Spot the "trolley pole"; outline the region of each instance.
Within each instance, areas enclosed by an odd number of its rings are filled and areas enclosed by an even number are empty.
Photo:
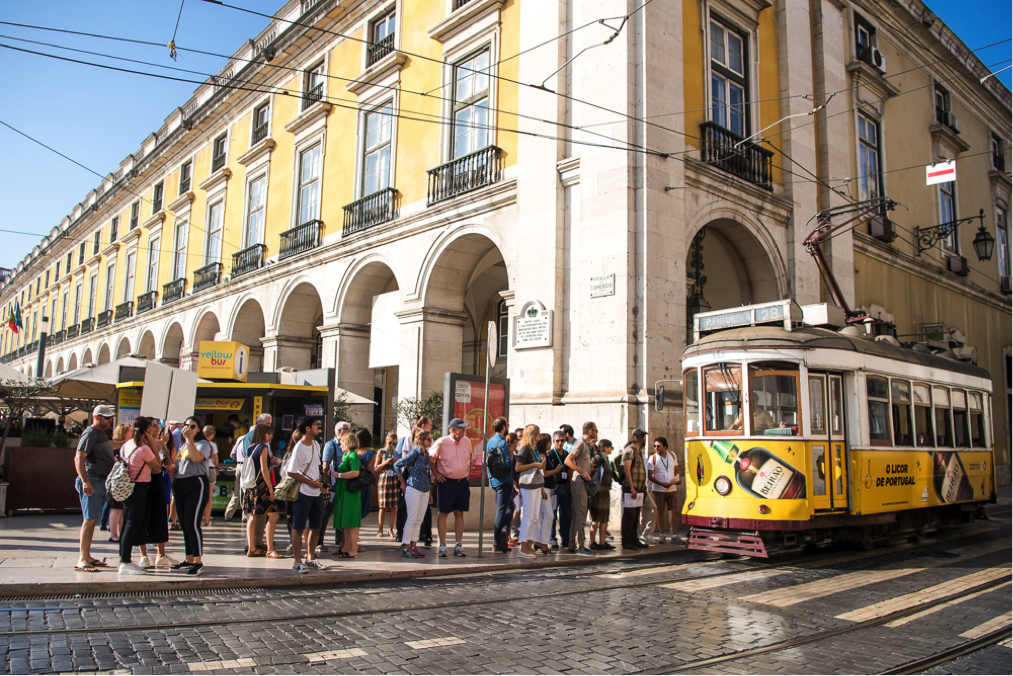
[[[479,536],[479,548],[478,557],[483,559],[485,495],[485,491],[487,479],[488,437],[487,433],[489,396],[491,371],[495,364],[498,342],[496,334],[496,323],[491,321],[488,324],[488,339],[487,343],[488,361],[486,372],[482,427],[483,460],[480,483]]]

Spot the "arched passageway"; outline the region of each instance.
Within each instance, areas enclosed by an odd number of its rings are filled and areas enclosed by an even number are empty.
[[[68,367],[67,365],[68,372],[72,372],[78,368],[78,359],[76,353],[72,353],[70,357],[68,363]]]
[[[264,355],[263,340],[266,334],[264,313],[262,307],[258,301],[251,298],[244,302],[236,315],[231,332],[230,339],[245,345],[250,349],[250,372],[256,372],[263,371],[263,359]]]
[[[146,359],[153,360],[156,358],[156,344],[154,334],[149,330],[144,333],[141,338],[136,353],[140,356]]]
[[[273,347],[273,364],[266,365],[274,370],[287,367],[297,370],[318,368],[322,362],[322,343],[320,329],[323,322],[323,307],[319,293],[313,285],[306,281],[297,285],[282,302],[282,311],[277,328],[277,335],[265,341],[265,347]]]
[[[131,354],[131,347],[130,342],[128,338],[125,337],[121,339],[117,348],[116,357],[118,360]]]
[[[97,364],[100,365],[111,362],[110,349],[108,344],[102,344],[99,349],[98,358]]]
[[[162,342],[162,347],[161,354],[159,358],[161,362],[171,366],[178,367],[180,364],[180,360],[184,339],[184,334],[181,326],[178,322],[174,322],[168,329]]]

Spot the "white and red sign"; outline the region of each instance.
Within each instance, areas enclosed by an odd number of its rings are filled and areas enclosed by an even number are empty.
[[[938,164],[926,166],[926,185],[931,185],[948,182],[956,180],[956,166],[955,161],[952,160]]]

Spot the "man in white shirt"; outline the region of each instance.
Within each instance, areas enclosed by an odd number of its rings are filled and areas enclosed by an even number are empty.
[[[323,509],[323,501],[321,493],[323,485],[320,479],[321,454],[319,444],[314,440],[321,430],[319,421],[309,416],[302,416],[296,421],[295,430],[299,438],[283,468],[286,475],[300,483],[298,499],[293,503],[292,540],[294,561],[293,570],[300,574],[305,574],[310,569],[322,569],[325,567],[315,559],[315,549],[319,533]],[[306,563],[302,562],[302,546],[304,539],[304,532],[310,530],[306,554]]]
[[[678,460],[674,453],[668,453],[668,443],[666,437],[658,436],[653,441],[654,452],[648,457],[647,464],[648,487],[653,496],[657,511],[657,522],[660,533],[658,543],[665,543],[666,511],[670,516],[671,524],[670,537],[673,544],[680,544],[678,533],[680,522],[677,500],[677,486],[681,481]]]

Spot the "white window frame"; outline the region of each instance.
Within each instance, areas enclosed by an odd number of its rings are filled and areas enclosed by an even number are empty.
[[[194,162],[192,158],[189,158],[180,163],[179,169],[178,196],[182,196],[194,189],[194,174],[193,170],[194,166]],[[189,184],[184,192],[183,187],[184,169],[188,169],[188,174]]]
[[[116,264],[113,262],[106,266],[106,293],[104,301],[104,311],[109,311],[113,309],[113,304],[115,289],[115,270]]]
[[[301,82],[300,113],[308,109],[318,102],[323,101],[327,98],[328,86],[328,62],[327,53],[317,55],[309,61],[310,65],[302,71]],[[317,101],[310,102],[305,98],[318,84],[321,85],[321,98]],[[319,66],[319,74],[314,74],[314,72]],[[311,81],[315,83],[311,87]]]
[[[753,94],[751,83],[755,82],[751,68],[752,62],[753,36],[739,25],[719,13],[712,12],[708,15],[706,37],[707,49],[706,53],[707,114],[709,120],[744,138],[749,136],[753,127],[753,109],[757,107],[750,104]],[[730,114],[726,113],[726,118],[724,125],[714,117],[714,99],[713,78],[715,74],[724,80],[742,87],[742,131],[733,129]],[[724,70],[742,78],[742,83],[733,82],[732,78],[716,69],[712,55],[712,28],[715,24],[724,33],[725,53],[729,53],[727,35],[732,34],[742,42],[742,73],[737,73],[727,64],[719,64]],[[729,98],[726,94],[724,107],[726,111],[733,108]]]
[[[858,168],[859,179],[858,186],[859,200],[865,200],[884,195],[885,189],[883,178],[884,165],[882,152],[883,146],[882,140],[883,138],[881,121],[876,117],[862,110],[858,110],[856,116],[856,133]],[[863,158],[863,149],[872,145],[863,139],[861,132],[863,117],[868,125],[872,125],[876,133],[876,142],[874,150],[877,158],[877,165],[875,169],[875,179],[876,195],[870,194],[864,185],[864,178],[862,156]]]
[[[257,127],[256,120],[258,110],[266,109],[267,113],[265,123],[268,127],[268,135],[264,138],[270,138],[271,134],[270,132],[272,119],[272,102],[270,97],[257,102],[253,107],[251,113],[250,142],[251,148],[254,144],[253,135]]]
[[[957,220],[958,208],[957,200],[956,181],[940,183],[937,193],[937,206],[940,224],[950,223]],[[950,234],[940,239],[939,243],[944,255],[960,255],[960,247],[959,226],[955,226]],[[945,214],[943,204],[944,196],[948,196],[952,205],[952,214]]]
[[[75,288],[75,298],[73,320],[72,325],[76,325],[80,323],[80,317],[83,299],[83,279],[79,279],[76,283]]]
[[[995,209],[996,231],[996,238],[997,266],[999,277],[1010,277],[1011,273],[1011,254],[1009,236],[1009,211],[1002,205],[996,204]]]
[[[133,296],[136,273],[136,266],[137,254],[136,250],[131,250],[126,254],[125,263],[125,272],[122,302],[126,303],[133,300]]]
[[[394,167],[396,151],[395,140],[398,114],[393,97],[363,110],[360,119],[360,146],[358,155],[357,188],[356,194],[361,198],[381,191],[394,185]],[[371,192],[367,192],[366,187],[367,174],[366,173],[367,159],[370,154],[380,151],[385,144],[389,148],[390,154],[387,171],[388,173],[386,185],[377,185],[377,189]],[[390,106],[390,130],[388,140],[384,143],[377,146],[371,151],[368,145],[368,126],[370,115],[380,115],[382,110]]]
[[[159,236],[149,240],[147,273],[146,292],[157,291],[160,240]]]
[[[207,215],[205,220],[206,226],[206,231],[203,261],[202,267],[215,263],[221,262],[223,250],[225,204],[224,195],[221,199],[209,200],[207,208]],[[220,208],[220,217],[218,222],[219,228],[215,230],[213,215],[216,207]],[[213,251],[215,234],[217,237],[217,250]]]
[[[442,117],[447,120],[454,119],[454,81],[455,65],[483,49],[488,48],[490,57],[489,78],[487,146],[496,146],[498,142],[498,99],[500,91],[498,77],[500,54],[502,37],[501,32],[500,12],[494,11],[486,14],[445,40],[443,56],[444,64],[442,78],[444,97],[442,109]],[[453,125],[447,124],[441,126],[440,163],[445,164],[453,159],[454,134]]]
[[[296,148],[296,169],[293,173],[293,191],[292,228],[297,227],[313,220],[321,218],[322,186],[324,159],[324,140],[321,134]],[[320,151],[320,171],[317,177],[318,188],[316,192],[315,218],[305,219],[301,218],[301,193],[303,185],[302,180],[302,162],[304,154],[316,148]]]
[[[97,304],[98,282],[98,278],[99,274],[97,270],[92,272],[89,282],[89,294],[88,317],[90,319],[94,319],[96,312]]]
[[[269,180],[267,170],[259,172],[246,183],[246,193],[244,201],[244,211],[242,241],[242,248],[246,249],[256,244],[263,244],[266,236],[266,220]],[[262,180],[264,183],[262,204],[258,210],[262,218],[259,228],[259,236],[255,241],[250,236],[250,220],[254,213],[251,207],[252,190],[253,184]]]
[[[172,269],[173,275],[172,281],[187,277],[187,249],[189,236],[188,229],[189,223],[186,221],[182,221],[175,224],[172,235],[173,239],[173,265]],[[182,231],[182,242],[179,236]]]

